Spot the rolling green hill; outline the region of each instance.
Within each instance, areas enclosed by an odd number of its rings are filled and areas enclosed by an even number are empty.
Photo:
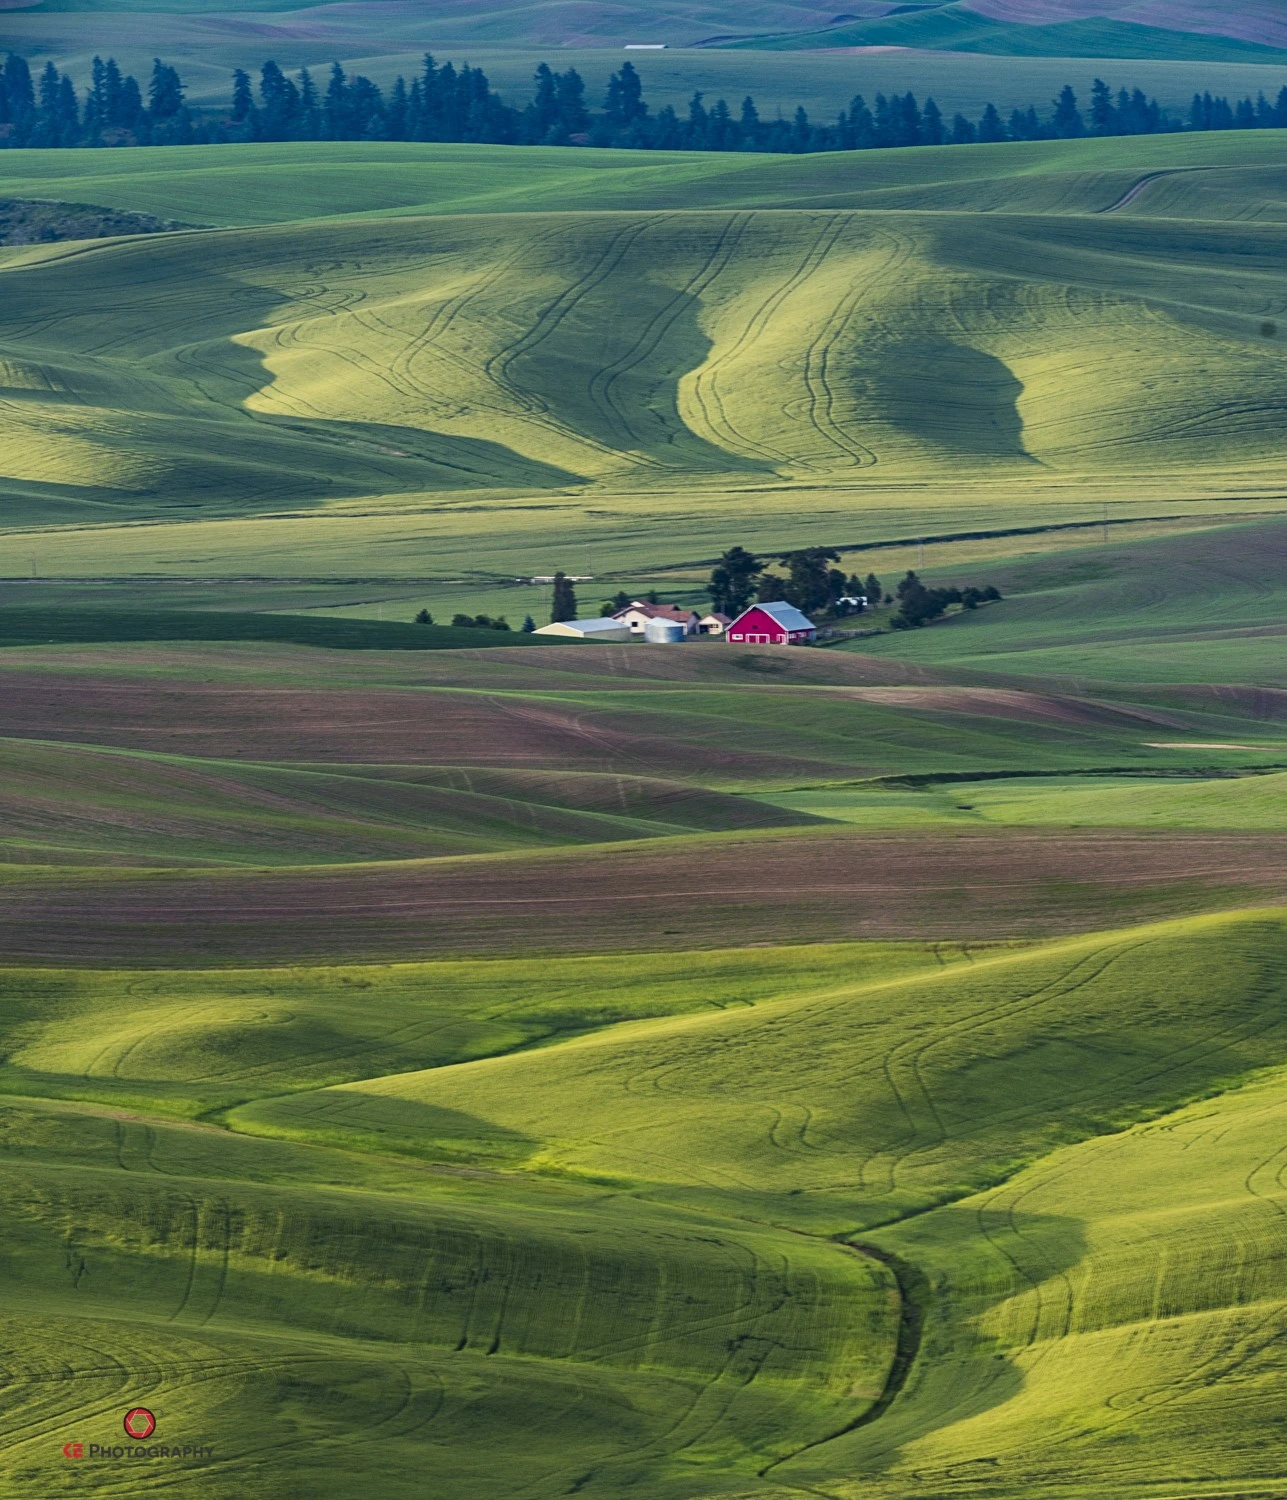
[[[1282,522],[1158,540],[1141,547],[1101,545],[1064,553],[1057,562],[1034,561],[993,568],[1008,600],[975,622],[956,618],[929,632],[848,643],[879,655],[889,651],[903,661],[1045,679],[1052,673],[1064,679],[1124,683],[1202,683],[1280,688],[1287,685],[1282,666],[1284,591]]]
[[[0,250],[0,1315],[0,1494],[192,1500],[524,1497],[661,1500],[1269,1500],[1285,1492],[1282,1086],[1287,1074],[1287,682],[1283,677],[1284,194],[1280,136],[1254,133],[783,158],[353,145],[0,154],[0,190],[208,223],[206,230]],[[883,602],[819,649],[564,643],[409,623],[416,610],[542,614],[555,568],[575,573],[584,613],[620,589],[703,603],[712,559],[731,546],[834,545],[846,571],[998,585],[1002,599],[900,632]],[[180,1457],[100,1458],[139,1403]]]
[[[1180,25],[1146,25],[1102,15],[1063,20],[995,19],[965,2],[892,9],[883,16],[843,22],[824,29],[745,39],[732,45],[758,49],[807,49],[823,47],[897,47],[1020,56],[1089,57],[1123,59],[1193,59],[1281,63],[1287,56],[1283,50],[1210,29],[1208,15],[1194,16],[1209,23],[1202,30],[1186,30]]]
[[[191,976],[178,991],[167,977],[13,972],[7,982],[3,1179],[9,1217],[3,1298],[11,1392],[4,1470],[13,1484],[72,1496],[90,1483],[60,1455],[63,1441],[110,1442],[118,1408],[145,1399],[172,1440],[212,1441],[217,1462],[130,1470],[132,1492],[219,1496],[231,1485],[291,1495],[359,1493],[378,1432],[382,1481],[392,1495],[416,1493],[426,1450],[445,1494],[469,1494],[484,1450],[490,1476],[537,1492],[658,1495],[916,1494],[927,1473],[945,1494],[971,1494],[984,1459],[998,1495],[1085,1494],[1145,1462],[1185,1496],[1234,1473],[1252,1486],[1277,1482],[1276,1450],[1246,1441],[1246,1405],[1272,1412],[1282,1300],[1276,1143],[1284,1033],[1281,914],[1250,914],[1111,933],[1016,953],[864,948],[673,956],[654,965],[663,1010],[641,1004],[637,975],[599,959],[549,967],[485,964]],[[416,1052],[434,1070],[377,1074]],[[22,1093],[76,1091],[87,1103]],[[261,1102],[210,1109],[251,1091]]]
[[[1151,186],[1121,212],[1107,213],[1141,173],[1121,171],[1122,141],[1053,149],[905,153],[807,162],[822,190],[805,192],[794,162],[721,163],[724,194],[759,203],[791,172],[798,203],[856,196],[869,208],[371,219],[10,251],[0,272],[14,289],[1,328],[10,416],[6,511],[9,524],[265,514],[265,530],[244,534],[259,565],[217,554],[241,532],[177,533],[176,562],[210,558],[217,573],[263,572],[282,514],[355,501],[371,556],[390,556],[368,514],[383,504],[429,513],[441,547],[444,527],[478,536],[477,504],[501,504],[519,567],[540,568],[532,545],[595,545],[601,570],[621,545],[619,520],[680,515],[671,537],[713,532],[721,516],[777,516],[784,488],[803,495],[793,525],[854,533],[910,484],[924,507],[1040,509],[1076,479],[1146,504],[1266,490],[1278,452],[1275,390],[1287,377],[1271,309],[1281,293],[1280,235],[1275,224],[1184,221],[1135,213]],[[104,537],[82,529],[31,547],[60,572],[83,545],[103,569]],[[1233,149],[1224,139],[1146,143],[1153,162]],[[574,170],[649,199],[626,152],[620,166]],[[161,534],[138,529],[112,536],[107,549],[138,553]],[[514,207],[513,187],[502,175],[496,207]],[[1253,157],[1277,145],[1247,137]],[[178,204],[163,177],[154,196]],[[1240,178],[1250,200],[1258,168]]]

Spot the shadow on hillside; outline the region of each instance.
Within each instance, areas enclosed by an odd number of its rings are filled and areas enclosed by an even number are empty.
[[[543,337],[539,325],[517,344],[516,352],[488,369],[525,407],[550,413],[561,425],[605,448],[638,458],[657,471],[774,474],[774,465],[712,443],[691,430],[679,411],[680,382],[705,365],[715,344],[701,327],[702,298],[650,279],[658,261],[645,253],[632,269],[628,251],[601,284],[582,293],[557,328],[558,337]],[[629,288],[629,302],[623,306],[622,283]]]
[[[941,335],[926,333],[869,348],[852,371],[852,383],[859,405],[876,418],[905,433],[917,446],[948,453],[958,460],[1009,460],[1031,465],[1040,463],[1025,448],[1018,404],[1024,388],[1006,363],[992,355]]]
[[[133,243],[114,249],[124,264],[108,266],[105,251],[30,268],[20,298],[0,299],[0,337],[16,369],[35,373],[20,390],[24,421],[95,445],[94,482],[56,486],[62,503],[136,507],[141,501],[167,511],[303,508],[346,497],[476,489],[552,489],[582,483],[582,476],[526,456],[498,442],[403,425],[312,416],[304,398],[295,401],[299,414],[277,415],[250,410],[247,403],[276,382],[261,353],[240,340],[251,329],[269,327],[293,299],[274,288],[254,285],[214,267],[153,265]],[[0,457],[0,500],[8,494],[28,513],[33,482],[15,476]],[[40,329],[40,346],[24,359],[24,333]],[[415,405],[415,391],[392,390],[401,411]],[[104,303],[111,305],[111,340],[103,339]],[[191,255],[200,256],[196,236],[183,241]],[[165,297],[181,281],[182,297]]]
[[[227,1120],[233,1129],[255,1135],[274,1135],[361,1150],[374,1149],[446,1164],[479,1161],[490,1165],[511,1164],[528,1159],[539,1143],[533,1138],[484,1118],[408,1097],[351,1085],[336,1088],[259,1100],[231,1111]]]
[[[955,1428],[1018,1397],[1027,1379],[1020,1359],[1037,1344],[1066,1334],[1075,1293],[1067,1273],[1082,1260],[1087,1250],[1082,1222],[1070,1216],[1028,1212],[975,1199],[951,1204],[871,1235],[880,1258],[893,1260],[901,1293],[919,1304],[903,1317],[899,1354],[890,1381],[898,1388],[838,1435],[801,1452],[773,1471],[774,1477],[821,1483],[826,1476],[869,1480],[894,1471],[909,1444],[916,1447],[916,1479],[931,1489],[942,1483],[996,1483],[1003,1477],[1005,1458],[996,1456],[997,1432],[991,1427],[981,1439],[987,1446],[977,1458],[968,1449],[969,1434],[950,1457],[933,1443],[934,1432]]]

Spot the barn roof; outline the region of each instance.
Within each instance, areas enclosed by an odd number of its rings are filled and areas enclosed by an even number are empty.
[[[783,601],[772,601],[752,605],[738,617],[739,621],[747,615],[757,609],[768,614],[784,629],[790,631],[816,630],[813,622],[793,606]]]

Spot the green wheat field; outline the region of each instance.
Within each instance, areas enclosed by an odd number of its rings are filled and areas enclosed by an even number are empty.
[[[1246,132],[788,157],[353,143],[0,153],[0,194],[148,212],[186,229],[0,250],[0,1494],[206,1500],[553,1500],[1276,1500],[1287,1488],[1287,179],[1281,132]],[[525,613],[545,621],[554,569],[575,573],[584,614],[621,589],[703,606],[712,560],[731,548],[835,547],[847,572],[998,586],[1000,602],[897,633],[883,605],[819,648],[567,644],[517,632]],[[209,1446],[201,1462],[70,1460],[64,1447],[119,1444],[125,1411],[155,1412],[158,1442]],[[510,633],[448,625],[458,611],[507,615]]]

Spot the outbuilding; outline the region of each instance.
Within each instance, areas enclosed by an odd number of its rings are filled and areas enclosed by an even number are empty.
[[[613,618],[618,621],[627,624],[632,634],[642,638],[649,620],[662,620],[683,625],[685,635],[697,635],[699,617],[696,611],[672,604],[652,604],[645,601],[634,601],[627,607],[616,612]]]
[[[713,611],[701,617],[698,626],[699,634],[713,636],[723,635],[731,623],[731,618],[722,612]]]
[[[631,632],[628,626],[610,616],[550,623],[537,629],[535,635],[554,636],[591,641],[622,642],[631,640]]]
[[[780,600],[752,605],[729,624],[726,632],[728,640],[735,643],[789,645],[808,643],[816,639],[816,627],[805,615],[793,606]]]

